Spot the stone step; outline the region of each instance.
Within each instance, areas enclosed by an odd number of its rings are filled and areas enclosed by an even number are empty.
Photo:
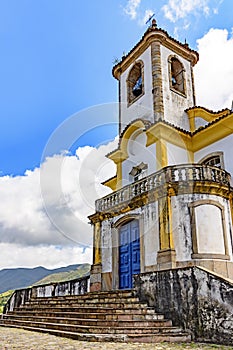
[[[118,290],[118,291],[98,292],[91,292],[83,294],[77,295],[68,295],[58,296],[50,297],[52,296],[46,297],[47,296],[39,297],[33,297],[32,296],[31,301],[39,301],[48,300],[48,301],[56,299],[57,300],[66,300],[71,299],[69,300],[76,299],[84,300],[91,299],[89,300],[98,299],[115,299],[117,298],[118,300],[122,298],[122,299],[137,298],[136,291],[132,290]]]
[[[136,328],[143,327],[167,327],[172,326],[172,322],[169,320],[144,320],[146,319],[140,320],[111,320],[89,319],[75,318],[57,317],[51,316],[53,317],[43,316],[30,316],[16,315],[12,315],[3,315],[3,320],[9,321],[7,320],[28,321],[32,321],[32,322],[36,321],[44,323],[59,323],[73,325],[89,326],[90,327],[94,326],[103,327],[109,327],[113,328],[120,327],[138,327]]]
[[[164,315],[158,314],[145,303],[141,303],[137,297],[134,291],[114,291],[112,292],[104,292],[92,293],[76,296],[70,296],[43,298],[34,298],[29,300],[26,304],[3,316],[0,321],[0,325],[21,328],[54,334],[81,340],[104,341],[120,341],[143,342],[170,341],[190,341],[190,336],[177,327],[173,327],[171,321],[164,319]]]
[[[7,313],[8,316],[14,315],[31,316],[40,317],[38,316],[53,317],[77,318],[86,319],[111,320],[163,320],[165,315],[155,313],[154,310],[147,310],[148,311],[154,311],[146,313],[146,310],[139,310],[133,310],[133,313],[126,313],[124,314],[116,312],[118,310],[114,310],[115,312],[109,312],[104,313],[96,312],[78,312],[81,310],[78,308],[76,313],[72,308],[70,311],[61,311],[63,312],[48,310],[50,311],[26,311],[22,309],[17,312],[18,313],[12,312]]]
[[[36,307],[32,307],[29,305],[25,306],[22,306],[18,308],[15,308],[14,312],[23,312],[21,311],[29,312],[27,311],[34,312],[42,312],[42,313],[50,311],[53,312],[73,312],[94,313],[104,313],[125,314],[153,314],[155,313],[153,308],[145,307],[141,306],[136,308],[134,307],[128,307],[126,304],[126,308],[117,308],[107,307],[95,305],[90,307],[83,305],[85,306],[79,305],[81,306],[74,305],[76,306],[70,306],[64,305],[54,306],[53,308],[44,306],[40,307],[39,305]]]
[[[132,303],[139,302],[139,298],[135,296],[125,297],[116,297],[118,296],[110,297],[95,297],[91,298],[90,296],[88,297],[83,298],[82,296],[62,296],[58,297],[53,297],[35,298],[31,298],[30,301],[31,304],[39,304],[37,303],[43,304],[50,303],[48,304],[59,303],[67,302],[86,303],[86,302],[93,303],[112,303],[116,302],[120,303],[121,302],[126,303],[124,302]]]
[[[14,318],[12,319],[5,319],[0,321],[0,324],[4,323],[4,325],[18,325],[24,327],[29,327],[49,329],[55,330],[66,331],[74,333],[81,333],[104,334],[141,334],[151,334],[151,335],[160,333],[167,334],[173,334],[182,333],[181,329],[177,327],[166,326],[152,327],[146,327],[140,326],[136,327],[132,326],[112,327],[103,327],[95,325],[95,326],[80,325],[74,324],[58,323],[34,321],[19,320]]]
[[[87,302],[83,303],[69,302],[63,303],[61,302],[57,303],[53,303],[45,304],[47,303],[39,304],[33,304],[29,302],[28,302],[21,306],[22,309],[22,307],[26,309],[28,308],[31,309],[43,308],[47,309],[56,308],[60,306],[65,307],[65,306],[73,308],[76,307],[83,307],[83,306],[91,308],[96,307],[101,308],[103,307],[111,309],[143,309],[147,307],[147,303],[141,303],[137,302],[133,303],[127,303],[119,302],[121,303],[116,302],[112,303],[95,303]]]
[[[138,343],[159,343],[163,342],[178,343],[182,343],[191,342],[191,335],[187,333],[183,332],[178,332],[176,333],[170,332],[165,333],[161,332],[158,334],[142,334],[144,335],[136,334],[128,334],[127,337],[127,342]]]
[[[132,334],[129,335],[125,334],[103,334],[80,333],[50,329],[41,327],[42,328],[37,328],[28,326],[16,325],[10,325],[2,324],[1,326],[13,327],[18,328],[22,328],[26,330],[52,334],[53,335],[70,338],[77,340],[83,341],[104,342],[128,342],[147,343],[170,342],[178,342],[182,343],[191,341],[191,336],[187,333],[183,332],[179,333],[175,333],[171,332],[155,334],[142,334],[144,335]]]
[[[102,305],[113,307],[114,307],[118,305],[133,305],[137,306],[141,304],[138,299],[134,298],[126,299],[114,299],[116,298],[111,299],[107,299],[104,301],[99,301],[96,299],[91,300],[91,299],[84,300],[80,300],[79,298],[75,299],[71,299],[73,300],[68,299],[60,300],[61,299],[44,300],[40,301],[32,300],[26,302],[25,305],[33,305],[31,306],[41,305],[39,306],[45,305],[51,307],[55,305],[62,305],[66,304],[71,305],[94,305],[96,304],[101,306]],[[148,305],[146,304],[144,303],[144,305]]]
[[[90,292],[86,293],[77,295],[59,296],[58,297],[58,298],[69,297],[87,298],[100,297],[132,297],[137,296],[137,293],[135,289],[127,289],[125,290],[121,289],[117,289],[119,290],[103,291]]]

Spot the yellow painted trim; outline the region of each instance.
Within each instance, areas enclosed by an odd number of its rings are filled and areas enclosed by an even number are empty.
[[[142,120],[136,120],[136,121],[129,125],[129,127],[127,127],[120,140],[120,142],[119,149],[116,150],[110,153],[107,157],[112,160],[117,164],[127,159],[128,157],[128,151],[127,151],[129,139],[130,139],[132,134],[136,131],[145,128],[145,125]]]
[[[110,188],[114,191],[117,189],[117,175],[103,182],[102,185],[106,186]]]
[[[195,162],[194,157],[194,153],[192,151],[188,151],[188,159],[189,163],[194,163]]]
[[[231,217],[232,227],[233,225],[233,193],[231,193],[229,200],[230,209]]]
[[[190,131],[193,132],[196,130],[195,118],[193,117],[189,117]]]
[[[143,37],[128,55],[120,62],[115,66],[113,68],[112,72],[114,77],[119,80],[123,72],[140,57],[143,52],[154,42],[158,43],[163,46],[167,47],[167,48],[191,62],[193,66],[198,62],[199,57],[197,52],[186,47],[172,38],[167,33],[159,29],[154,30],[156,31],[147,31]]]
[[[159,226],[160,244],[160,250],[168,248],[169,244],[168,238],[166,234],[166,218],[165,211],[164,206],[165,208],[165,202],[166,198],[161,198],[159,202],[159,207],[158,205],[159,211]]]
[[[118,189],[122,188],[122,163],[117,163],[117,177],[116,186],[116,190],[118,190]]]
[[[195,119],[195,118],[199,117],[204,119],[205,121],[210,122],[211,122],[224,115],[230,114],[232,112],[228,109],[225,109],[222,111],[216,113],[214,112],[208,111],[204,108],[200,107],[197,107],[187,111],[187,114],[189,118],[190,127],[190,131],[193,132],[196,130]]]
[[[101,224],[100,222],[96,222],[94,228],[94,250],[94,264],[98,264],[102,262],[101,255]]]
[[[166,141],[164,141],[160,139],[160,140],[157,141],[156,146],[156,169],[158,170],[162,168],[167,166],[168,165],[167,150],[167,145]]]
[[[201,129],[193,135],[187,134],[169,125],[165,124],[161,122],[154,125],[149,128],[146,132],[148,136],[147,146],[151,145],[159,140],[163,140],[168,142],[172,144],[187,150],[189,153],[189,158],[192,162],[194,158],[194,153],[232,134],[233,134],[233,113],[230,113],[224,118],[214,123],[206,128]]]
[[[216,142],[232,134],[233,132],[233,113],[231,113],[223,119],[222,119],[206,128],[199,131],[193,136],[192,137],[192,151],[195,152]]]
[[[145,125],[142,120],[138,120],[133,123],[127,128],[122,137],[120,143],[120,148],[123,152],[124,153],[128,155],[128,150],[127,152],[128,147],[128,143],[133,133],[137,131],[138,130],[142,129],[142,131],[145,127]]]
[[[172,220],[171,222],[172,215],[171,202],[171,198],[172,197],[168,196],[159,199],[159,217],[160,237],[160,248],[161,250],[170,249],[174,249],[173,235],[172,232]]]
[[[124,152],[123,152],[119,149],[116,150],[107,155],[107,159],[108,158],[113,161],[114,161],[115,164],[117,164],[127,159],[128,158],[128,154]]]
[[[178,130],[171,126],[163,123],[164,122],[160,122],[156,124],[151,126],[146,132],[147,136],[147,146],[149,146],[154,143],[161,139],[184,149],[192,150],[192,140],[190,135]]]
[[[168,225],[169,225],[168,229],[169,239],[169,247],[170,249],[174,249],[173,231],[172,228],[172,214],[171,197],[169,196],[167,197],[168,207],[168,213],[167,213],[169,220]]]

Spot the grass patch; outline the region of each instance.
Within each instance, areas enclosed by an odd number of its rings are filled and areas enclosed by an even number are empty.
[[[0,295],[0,315],[3,312],[4,306],[7,302],[9,298],[10,298],[14,291],[12,290],[10,290],[5,292],[1,294]]]

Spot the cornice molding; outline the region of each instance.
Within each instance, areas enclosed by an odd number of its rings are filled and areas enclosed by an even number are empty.
[[[132,63],[136,61],[145,50],[154,42],[158,43],[170,49],[184,58],[191,62],[193,66],[197,63],[199,59],[199,55],[196,51],[189,48],[188,44],[184,44],[171,37],[167,32],[162,29],[155,26],[152,26],[146,31],[141,39],[126,56],[123,56],[122,60],[117,64],[113,68],[112,72],[114,77],[119,80],[120,76]]]
[[[215,195],[227,199],[232,199],[233,195],[233,188],[228,186],[213,182],[207,181],[190,181],[181,184],[179,183],[175,184],[167,183],[164,184],[151,191],[135,196],[134,198],[128,201],[112,206],[112,208],[105,211],[98,212],[88,217],[92,224],[94,224],[97,222],[104,221],[117,216],[127,213],[133,210],[154,202],[159,200],[161,198],[178,196],[179,195],[194,194],[198,194]]]

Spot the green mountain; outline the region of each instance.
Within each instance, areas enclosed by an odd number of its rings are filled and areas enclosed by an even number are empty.
[[[79,264],[77,265],[72,265],[64,267],[58,269],[50,270],[40,267],[32,269],[6,269],[0,271],[0,284],[2,289],[4,289],[4,285],[1,284],[4,283],[4,279],[6,282],[6,286],[10,284],[15,286],[20,285],[19,287],[14,287],[10,290],[5,291],[0,294],[0,315],[3,311],[3,308],[9,298],[14,291],[13,289],[22,288],[34,285],[34,286],[39,285],[62,282],[79,278],[89,275],[90,271],[90,264]],[[47,275],[41,279],[37,280],[38,281],[32,283],[30,282],[26,285],[27,281],[29,281],[32,275],[31,281],[35,279],[36,277],[42,274],[47,273]],[[17,279],[12,281],[9,279],[13,276],[17,276]]]
[[[90,264],[78,264],[76,265],[72,265],[55,269],[47,269],[43,267],[29,268],[4,269],[0,271],[0,293],[12,290],[23,288],[34,285],[35,283],[40,284],[63,281],[67,279],[73,279],[78,278],[83,276],[82,273],[87,274],[90,269]],[[55,280],[50,279],[49,280],[49,275],[56,275],[53,277]],[[44,281],[44,277],[48,277],[47,281]]]
[[[71,280],[83,277],[89,275],[90,271],[90,264],[83,264],[79,266],[74,270],[69,271],[61,272],[50,274],[33,284],[34,286],[39,285],[47,284],[51,283],[62,282]]]

